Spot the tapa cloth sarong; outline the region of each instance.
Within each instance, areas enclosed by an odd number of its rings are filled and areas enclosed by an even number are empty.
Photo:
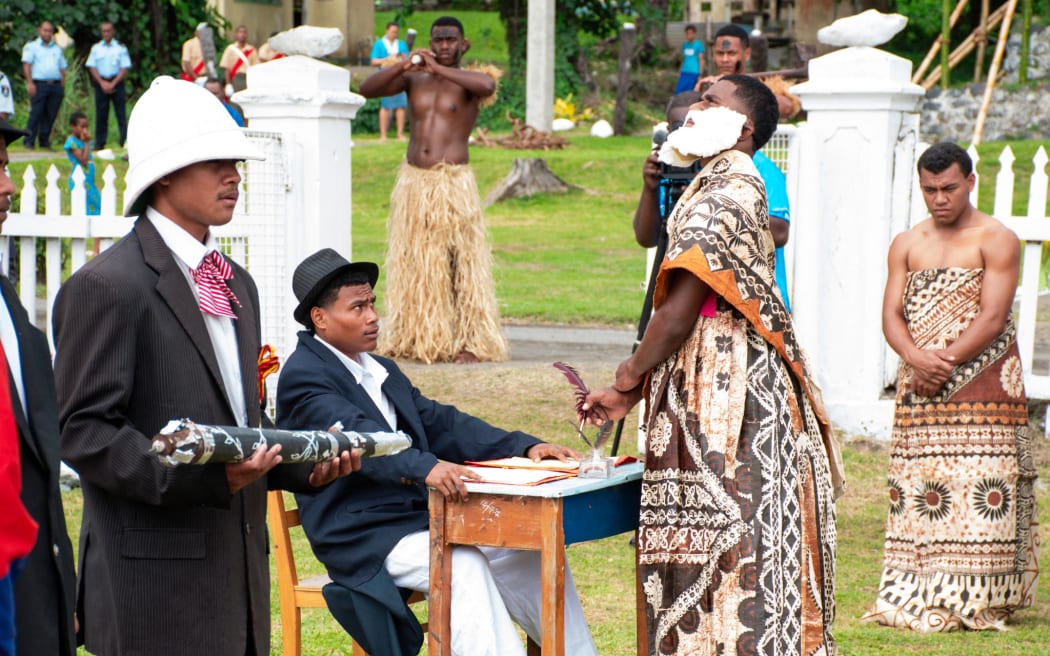
[[[667,294],[670,273],[682,269],[704,281],[719,298],[714,316],[700,314],[691,333],[679,349],[651,372],[646,384],[646,468],[643,476],[638,549],[646,605],[650,654],[809,656],[838,653],[830,629],[834,616],[835,517],[834,492],[842,486],[841,465],[819,395],[794,336],[790,315],[776,290],[773,247],[762,180],[748,155],[730,150],[709,162],[685,191],[668,221],[670,247],[658,277],[654,301],[659,308]]]
[[[1038,545],[1036,507],[1033,489],[1035,475],[1021,365],[1012,320],[1005,329],[977,358],[956,367],[942,389],[933,397],[918,396],[912,389],[913,369],[902,361],[899,371],[888,478],[889,509],[883,570],[877,600],[864,620],[928,633],[963,628],[1000,629],[1013,611],[1033,604],[1038,574]],[[916,347],[941,350],[954,342],[979,314],[983,269],[946,268],[909,272],[904,295],[904,316]]]
[[[481,198],[470,166],[444,163],[425,169],[402,162],[392,194],[388,230],[389,246],[386,263],[386,311],[378,351],[387,357],[416,359],[428,363],[453,360],[462,350],[470,351],[482,361],[501,361],[507,359],[508,345],[500,327],[492,270],[492,257],[481,209]]]

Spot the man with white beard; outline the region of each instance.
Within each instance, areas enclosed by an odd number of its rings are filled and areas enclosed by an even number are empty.
[[[729,74],[711,86],[691,109],[683,128],[669,135],[661,160],[681,167],[699,159],[703,166],[668,218],[669,248],[656,279],[653,316],[637,351],[618,367],[613,385],[589,393],[582,413],[593,424],[622,417],[645,396],[646,458],[637,546],[647,610],[649,654],[837,654],[830,628],[834,617],[835,494],[842,486],[841,463],[816,385],[795,338],[790,315],[775,287],[773,241],[769,229],[765,189],[751,156],[773,135],[778,109],[772,92],[757,79]]]

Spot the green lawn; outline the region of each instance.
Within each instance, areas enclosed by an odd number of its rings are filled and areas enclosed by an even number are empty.
[[[547,195],[498,203],[484,211],[494,247],[496,282],[502,317],[512,321],[536,321],[625,326],[636,322],[643,298],[644,252],[634,243],[631,222],[641,184],[640,166],[648,151],[649,139],[636,137],[602,139],[580,136],[571,138],[572,145],[564,150],[542,152],[473,147],[470,158],[483,197],[510,172],[514,158],[543,157],[556,175],[578,188],[560,195]],[[353,150],[353,257],[384,262],[386,247],[386,219],[389,207],[389,195],[405,145],[393,143],[379,145],[373,140],[355,137],[359,146]],[[378,295],[382,300],[384,281],[381,275]]]
[[[962,633],[924,636],[859,623],[859,619],[874,598],[879,581],[884,521],[887,509],[884,489],[888,455],[884,445],[853,439],[844,450],[848,490],[838,503],[837,618],[834,628],[842,656],[1033,656],[1050,652],[1050,577],[1043,576],[1035,608],[1020,612],[1007,633]],[[406,365],[406,371],[428,396],[457,405],[499,425],[520,428],[557,442],[576,445],[564,421],[572,412],[571,392],[559,374],[547,365],[513,366],[503,364],[473,367]],[[633,655],[634,633],[633,551],[624,535],[569,547],[568,556],[599,653],[605,656]],[[350,640],[324,610],[304,611],[304,653],[309,656],[347,654]],[[1045,482],[1050,474],[1045,443],[1040,447],[1041,481],[1037,487],[1043,525],[1050,521],[1050,493]],[[66,512],[76,545],[81,498],[79,490],[65,494]],[[297,556],[303,571],[309,575],[323,572],[299,534]],[[272,592],[273,655],[280,654],[281,627],[275,583]],[[594,368],[582,370],[587,380],[609,380],[613,369]],[[624,452],[634,453],[632,431],[625,433]],[[1050,565],[1050,556],[1044,553],[1040,563],[1045,572]],[[511,389],[514,403],[505,402]]]
[[[544,157],[555,173],[576,188],[568,193],[500,203],[485,210],[495,255],[495,275],[503,319],[512,322],[550,322],[625,327],[635,325],[643,296],[644,258],[631,233],[631,220],[640,187],[640,168],[649,146],[649,137],[623,137],[601,140],[575,134],[566,150],[542,152],[473,148],[471,158],[483,197],[509,172],[515,157]],[[878,585],[886,504],[884,491],[888,452],[883,445],[849,439],[844,454],[848,480],[847,494],[839,501],[837,585],[838,617],[834,629],[843,656],[997,656],[1050,654],[1050,577],[1042,577],[1036,608],[1019,613],[1009,632],[921,636],[859,623],[858,619],[872,602]],[[552,441],[578,446],[565,426],[573,402],[563,379],[547,366],[513,366],[504,364],[467,367],[406,365],[406,370],[426,395],[458,406],[500,425],[529,431]],[[601,655],[634,654],[633,550],[624,535],[569,548],[569,559]],[[397,163],[404,157],[404,144],[377,145],[374,138],[355,135],[353,186],[354,258],[384,262],[385,224]],[[450,11],[413,13],[404,24],[419,31],[416,47],[425,47],[431,21],[448,12],[463,20],[472,47],[465,60],[507,66],[507,56],[497,12]],[[348,654],[349,639],[324,610],[304,612],[305,655]],[[1031,162],[1039,142],[1010,143],[1017,157],[1014,214],[1025,213]],[[981,209],[990,211],[998,155],[1004,142],[981,145]],[[1040,482],[1037,487],[1042,522],[1050,521],[1047,445],[1040,443]],[[75,490],[63,495],[74,546],[80,529],[81,493]],[[322,572],[300,535],[297,552],[304,575]],[[281,627],[276,587],[272,590],[273,654],[280,654]],[[588,380],[609,380],[614,371],[597,368],[583,372]],[[376,12],[377,35],[394,12]],[[67,174],[68,163],[60,152],[49,161]],[[9,169],[19,184],[26,163],[16,162]],[[37,166],[37,186],[43,188],[45,167]],[[629,431],[624,442],[626,452],[634,452]],[[378,289],[381,305],[385,281],[381,277]],[[118,163],[121,185],[126,164]],[[1040,560],[1044,570],[1050,562],[1045,554]]]
[[[500,203],[485,210],[496,259],[495,274],[504,320],[558,322],[626,327],[634,325],[642,298],[643,255],[633,240],[630,226],[640,184],[640,164],[649,146],[647,137],[629,137],[601,140],[572,135],[570,147],[561,151],[527,152],[474,147],[470,157],[484,196],[507,174],[515,157],[544,157],[555,173],[577,188],[565,194]],[[838,616],[834,630],[844,656],[911,655],[991,656],[1050,654],[1050,580],[1044,576],[1036,607],[1020,613],[1008,633],[962,633],[943,636],[922,636],[861,624],[858,620],[873,599],[878,585],[886,507],[884,491],[887,454],[883,446],[852,440],[844,450],[849,489],[839,503]],[[572,415],[571,396],[562,378],[547,365],[470,367],[406,365],[406,369],[425,393],[504,426],[520,428],[557,442],[576,444],[565,422]],[[633,552],[624,535],[569,548],[569,558],[601,655],[633,654],[634,631]],[[354,257],[382,261],[385,255],[385,221],[396,168],[404,153],[404,144],[377,145],[375,139],[357,136],[353,157]],[[345,654],[350,641],[325,611],[306,611],[304,623],[305,654]],[[81,496],[75,491],[64,495],[74,543],[79,531]],[[272,593],[273,654],[279,654],[281,630],[276,589]],[[303,539],[299,539],[299,558],[307,575],[321,572]],[[1042,481],[1037,487],[1043,523],[1049,521],[1050,493]],[[587,380],[609,380],[612,366],[582,371]],[[987,159],[998,155],[1003,144],[985,144],[980,150]],[[1033,153],[1037,145],[1018,144],[1015,149],[1021,162],[1023,149]],[[1046,457],[1039,458],[1043,482],[1050,474]],[[10,168],[18,179],[25,165],[17,162]],[[625,451],[634,451],[629,431]]]
[[[650,144],[648,137],[616,137],[605,140],[574,133],[567,149],[542,152],[473,147],[470,158],[483,197],[508,174],[516,157],[543,157],[558,176],[577,188],[567,193],[500,202],[484,211],[494,247],[496,285],[503,318],[509,321],[533,321],[626,326],[635,324],[643,296],[644,255],[633,239],[631,223],[641,185],[641,166]],[[374,138],[358,135],[353,153],[354,257],[382,262],[386,255],[385,224],[396,168],[404,154],[404,144],[378,144]],[[1032,159],[1040,142],[990,142],[980,146],[980,209],[991,212],[999,154],[1008,143],[1016,155],[1014,213],[1023,214],[1027,212],[1028,182],[1033,170]],[[382,304],[383,276],[378,292]]]

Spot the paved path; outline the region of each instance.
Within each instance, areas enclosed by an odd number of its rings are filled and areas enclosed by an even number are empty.
[[[32,161],[49,157],[55,154],[53,152],[43,151],[35,151],[31,152],[9,152],[9,162],[17,162]]]
[[[543,362],[548,363],[563,360],[571,363],[584,362],[599,362],[617,364],[630,355],[635,335],[635,330],[543,325],[505,325],[504,330],[510,344],[510,362],[517,363]]]

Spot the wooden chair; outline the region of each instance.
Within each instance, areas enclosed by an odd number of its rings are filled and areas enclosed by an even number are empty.
[[[290,528],[301,526],[298,508],[286,509],[282,491],[269,491],[268,496],[268,512],[273,539],[272,550],[277,565],[279,598],[280,599],[284,656],[301,656],[302,651],[301,636],[301,608],[328,608],[321,590],[331,580],[326,574],[303,580],[299,579],[290,537]],[[368,656],[366,651],[354,640],[351,653],[355,656]],[[407,602],[411,605],[426,600],[421,592],[414,592]],[[422,629],[426,632],[428,624],[422,623]]]

